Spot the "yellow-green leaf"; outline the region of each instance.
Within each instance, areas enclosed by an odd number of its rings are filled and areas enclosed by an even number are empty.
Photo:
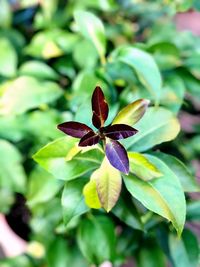
[[[113,124],[124,124],[133,125],[142,118],[150,102],[149,100],[145,99],[140,99],[136,101],[135,101],[132,103],[123,108],[117,115],[112,123]]]
[[[83,192],[84,198],[85,196],[85,201],[88,207],[96,209],[100,209],[101,208],[101,204],[97,193],[96,183],[95,179],[91,179],[84,187]]]
[[[118,200],[121,189],[121,177],[120,172],[113,167],[111,166],[106,157],[105,157],[99,169],[97,169],[93,174],[91,179],[95,179],[97,187],[97,191],[102,207],[108,212],[113,208],[117,201]]]
[[[129,152],[128,155],[130,166],[130,172],[134,173],[136,176],[146,181],[162,176],[162,173],[158,170],[156,166],[149,161],[145,156],[139,153],[131,152]]]

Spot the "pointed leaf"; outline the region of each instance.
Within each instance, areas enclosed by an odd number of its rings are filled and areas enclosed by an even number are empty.
[[[151,163],[145,156],[139,153],[131,152],[129,152],[128,155],[130,166],[130,171],[138,177],[146,181],[162,176],[162,173],[158,170],[156,166]]]
[[[120,172],[111,166],[106,157],[105,157],[101,165],[101,167],[94,172],[91,179],[96,181],[97,192],[99,197],[99,199],[103,208],[108,212],[111,210],[118,200],[121,189],[121,177]]]
[[[85,136],[84,135],[81,139],[79,143],[79,146],[83,147],[87,146],[91,146],[96,144],[98,143],[100,139],[99,135],[95,133],[92,131],[88,132]]]
[[[90,181],[85,185],[83,190],[83,194],[85,198],[85,203],[86,203],[88,207],[96,209],[100,209],[101,208],[101,204],[99,199],[97,191],[96,180],[94,179],[90,179]]]
[[[82,123],[70,121],[69,122],[65,122],[58,125],[57,128],[63,132],[73,137],[77,138],[81,138],[89,132],[93,130],[92,129],[86,125]]]
[[[65,138],[60,138],[48,144],[39,150],[32,158],[55,177],[55,178],[65,180],[71,180],[76,178],[96,168],[98,168],[102,161],[103,155],[102,151],[96,146],[91,147],[91,149],[82,151],[76,155],[70,160],[66,160],[67,155],[76,144],[77,143],[77,139],[70,137],[63,137]]]
[[[112,123],[112,125],[117,124],[124,124],[133,125],[142,118],[147,109],[148,105],[149,105],[150,101],[146,99],[140,99],[136,101],[135,101],[132,103],[123,108],[117,115]]]
[[[103,126],[108,116],[108,111],[109,111],[107,102],[106,102],[103,91],[101,89],[99,86],[97,86],[94,91],[92,97],[92,104],[93,118],[92,116],[93,125],[97,128],[99,128]]]
[[[153,57],[148,53],[137,48],[132,47],[128,46],[130,47],[121,47],[114,51],[113,56],[114,59],[122,62],[132,67],[137,74],[140,81],[150,92],[154,97],[154,99],[158,101],[160,97],[161,90],[162,84],[162,80],[160,72],[158,67]]]
[[[180,130],[180,126],[179,122],[172,112],[166,109],[159,107],[152,107],[147,110],[144,116],[135,126],[138,130],[138,133],[132,138],[127,139],[122,141],[126,148],[130,148],[136,151],[141,152],[161,143],[169,141],[176,137]]]
[[[165,165],[162,161],[155,157],[150,155],[145,155],[149,161],[150,161],[162,172],[163,176],[159,178],[148,181],[143,181],[132,174],[125,176],[123,174],[125,184],[127,189],[131,194],[134,197],[138,200],[148,209],[162,216],[172,222],[172,223],[180,236],[183,229],[185,221],[186,209],[185,196],[179,181],[172,171]]]
[[[85,11],[81,11],[79,10],[74,13],[75,20],[82,35],[93,43],[102,61],[103,61],[106,50],[106,41],[105,32],[103,24],[100,19],[93,14],[89,12]]]
[[[104,128],[103,132],[105,136],[114,140],[124,139],[134,135],[138,132],[137,130],[128,125],[122,124],[114,124],[116,125],[112,125]]]
[[[120,171],[126,174],[130,173],[129,172],[129,163],[127,153],[124,147],[118,142],[107,138],[106,141],[106,155],[111,165]]]

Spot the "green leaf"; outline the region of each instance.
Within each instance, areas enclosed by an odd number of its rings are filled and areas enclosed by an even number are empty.
[[[115,243],[116,239],[115,235],[114,226],[112,222],[108,217],[104,216],[94,216],[96,217],[86,218],[81,221],[78,231],[78,236],[77,236],[79,248],[83,254],[87,259],[90,262],[98,265],[107,260],[111,260],[112,261],[115,255]]]
[[[119,171],[113,167],[111,165],[107,159],[106,157],[105,157],[99,169],[96,170],[92,175],[91,179],[94,179],[96,182],[96,186],[99,199],[101,204],[104,209],[108,212],[113,208],[117,201],[118,200],[121,189],[121,175]]]
[[[36,167],[31,173],[28,182],[27,204],[32,207],[40,203],[44,203],[47,202],[53,198],[57,193],[60,189],[62,185],[62,183],[54,178],[53,176],[41,168]]]
[[[147,245],[145,246],[143,245],[141,249],[139,251],[137,257],[138,267],[153,267],[157,266],[162,267],[166,266],[166,258],[164,253],[158,245],[151,242],[152,243],[147,243]]]
[[[159,152],[157,152],[152,155],[154,155],[164,162],[174,173],[180,181],[181,184],[185,192],[198,192],[200,191],[200,187],[195,179],[195,178],[189,171],[185,165],[180,160],[175,157],[171,155]]]
[[[101,59],[102,63],[105,63],[106,42],[105,32],[104,27],[100,19],[90,12],[78,10],[79,11],[75,11],[74,16],[75,20],[82,35],[93,43]]]
[[[191,221],[195,221],[199,222],[200,218],[200,200],[193,200],[193,201],[188,203],[187,206],[187,220]]]
[[[138,177],[146,181],[150,180],[154,178],[161,177],[162,175],[162,173],[157,169],[155,165],[154,165],[143,155],[139,153],[131,152],[129,152],[128,155],[130,166],[130,171]]]
[[[42,148],[33,156],[34,160],[38,163],[45,169],[52,174],[55,178],[65,180],[65,181],[74,179],[94,169],[99,167],[100,164],[103,157],[103,153],[102,153],[97,146],[91,147],[91,150],[85,149],[71,160],[66,160],[67,156],[70,151],[77,143],[77,139],[69,137],[64,137],[56,140],[48,144]]]
[[[73,218],[85,213],[89,210],[87,206],[86,206],[84,202],[84,198],[82,192],[84,186],[87,180],[83,178],[79,178],[81,179],[66,182],[62,195],[61,203],[62,205],[63,211],[64,223],[67,225]]]
[[[173,113],[166,109],[162,108],[151,107],[147,111],[141,120],[134,126],[139,132],[133,137],[122,141],[126,148],[130,148],[136,151],[141,152],[151,148],[152,147],[161,143],[169,141],[174,139],[177,135],[179,133],[180,127],[179,123],[177,119],[173,114]]]
[[[25,173],[24,169],[22,165],[22,158],[18,150],[10,143],[4,140],[0,140],[0,156],[1,154],[0,161],[0,167],[1,165],[0,172],[0,187],[7,189],[10,189],[16,192],[20,192],[21,193],[25,191],[26,179]]]
[[[1,37],[0,40],[0,75],[6,76],[7,77],[11,77],[15,75],[16,74],[17,64],[17,55],[15,50],[11,43],[5,38]]]
[[[199,246],[198,241],[196,237],[192,232],[188,230],[184,230],[181,239],[174,235],[172,233],[169,238],[169,245],[171,254],[174,264],[175,267],[189,267],[187,266],[194,267],[198,267],[199,265]]]
[[[158,101],[160,97],[162,82],[162,80],[160,72],[152,56],[146,52],[134,47],[121,47],[114,51],[115,52],[111,55],[111,59],[120,61],[130,66],[134,69],[137,74],[139,79],[144,86],[149,90],[154,97],[155,100]]]
[[[12,21],[12,12],[10,3],[6,0],[1,0],[0,18],[0,27],[7,28],[11,25]]]
[[[34,60],[30,61],[28,61],[24,63],[24,64],[20,66],[19,70],[19,74],[21,75],[32,76],[39,79],[44,79],[57,80],[59,76],[58,75],[51,67],[47,65],[43,62]]]
[[[172,171],[159,159],[151,155],[146,155],[147,159],[153,163],[160,171],[163,175],[162,177],[148,181],[143,181],[130,173],[128,176],[123,175],[124,181],[127,189],[131,194],[134,197],[138,200],[148,209],[158,214],[172,222],[172,223],[180,236],[183,229],[185,221],[186,207],[184,194],[181,186],[179,181]]]
[[[123,108],[117,115],[112,123],[112,125],[115,124],[122,124],[133,125],[139,121],[142,117],[146,111],[147,108],[149,104],[149,100],[145,99],[140,99],[136,101],[135,101],[132,103]]]
[[[85,198],[85,203],[86,203],[88,207],[96,209],[100,209],[101,208],[101,204],[99,199],[97,191],[96,180],[94,179],[90,179],[90,181],[85,185],[83,190],[83,194]]]
[[[0,100],[0,114],[3,115],[21,114],[25,112],[30,109],[35,108],[43,104],[52,102],[59,98],[62,94],[62,90],[56,83],[50,82],[43,82],[31,77],[22,76],[18,78],[11,82],[8,82],[5,86],[3,94]]]
[[[143,230],[143,226],[137,210],[132,201],[128,196],[124,194],[123,196],[121,195],[118,201],[115,206],[112,210],[112,213],[117,217],[123,222],[134,229]]]

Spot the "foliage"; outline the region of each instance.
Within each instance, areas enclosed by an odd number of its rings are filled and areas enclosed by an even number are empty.
[[[191,8],[199,9],[198,1],[137,1],[87,0],[65,1],[60,0],[44,1],[19,1],[19,5],[14,6],[7,1],[2,0],[3,7],[0,11],[0,150],[0,211],[6,214],[10,212],[16,193],[24,196],[31,214],[29,244],[36,242],[37,246],[30,246],[26,254],[12,259],[1,260],[1,267],[18,266],[26,267],[39,266],[84,266],[99,265],[105,261],[111,261],[114,266],[121,266],[129,259],[133,259],[138,267],[152,266],[188,266],[197,267],[199,263],[199,246],[197,236],[184,224],[199,221],[199,201],[192,198],[192,192],[199,192],[200,188],[194,176],[194,169],[192,164],[200,155],[199,139],[200,125],[193,126],[189,134],[180,128],[180,117],[185,112],[197,115],[200,101],[200,39],[189,32],[178,32],[172,22],[176,13]],[[83,138],[82,133],[73,137],[65,136],[56,128],[57,124],[66,126],[63,121],[85,125],[82,130],[96,135],[94,126],[99,129],[105,126],[102,133],[109,135],[112,129],[119,131],[118,124],[126,124],[138,130],[136,135],[120,141],[127,151],[129,163],[129,171],[120,172],[110,157],[111,166],[105,156],[101,144],[88,147],[78,146],[78,138]],[[109,115],[104,100],[103,109],[98,109],[94,100],[91,110],[91,96],[96,85],[101,87],[109,105]],[[45,253],[39,253],[38,245]],[[109,149],[108,156],[113,153]]]

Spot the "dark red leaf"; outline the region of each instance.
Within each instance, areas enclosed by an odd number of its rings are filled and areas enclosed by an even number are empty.
[[[95,133],[92,131],[88,132],[85,136],[84,135],[81,139],[79,143],[79,146],[90,146],[94,145],[98,143],[100,139],[99,135]]]
[[[130,173],[129,172],[129,162],[126,150],[125,149],[119,142],[109,139],[110,140],[106,140],[106,155],[111,165],[120,171],[126,174]]]
[[[139,131],[130,126],[125,124],[116,124],[114,125],[110,125],[112,126],[105,127],[104,134],[105,136],[110,138],[114,140],[124,139],[134,135]]]
[[[63,132],[73,137],[80,138],[81,138],[89,132],[93,130],[92,129],[86,125],[82,123],[70,121],[58,125],[57,128]]]
[[[92,97],[92,108],[93,114],[92,121],[94,126],[98,129],[103,126],[108,116],[108,111],[109,111],[107,102],[106,102],[103,91],[101,89],[99,86],[97,86],[94,91]]]

